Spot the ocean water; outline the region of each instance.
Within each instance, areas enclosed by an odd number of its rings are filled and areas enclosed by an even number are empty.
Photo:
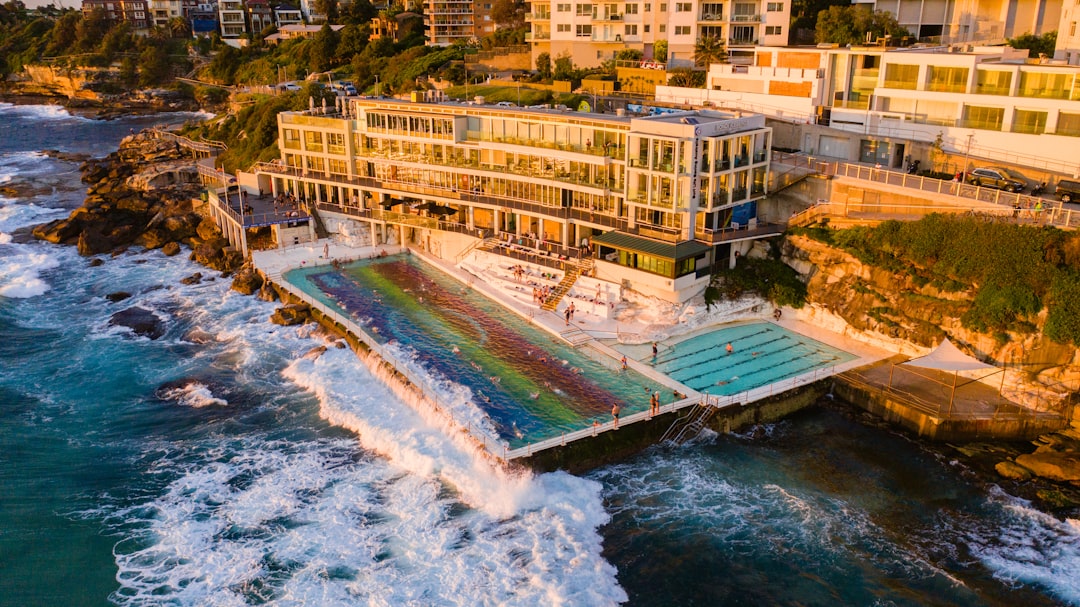
[[[184,287],[178,280],[202,269],[183,259],[133,249],[94,269],[71,248],[24,240],[27,226],[64,215],[81,201],[76,165],[36,153],[49,148],[104,155],[131,129],[164,119],[155,117],[102,122],[73,117],[58,108],[0,105],[0,184],[30,181],[39,186],[27,197],[0,200],[0,605],[820,605],[1080,605],[1080,525],[1039,512],[930,449],[823,407],[743,435],[709,436],[681,448],[657,448],[583,476],[510,472],[493,465],[434,418],[398,399],[346,348],[310,354],[323,341],[308,328],[281,328],[266,322],[274,306],[230,291],[222,278]],[[108,324],[110,315],[135,304],[155,313],[166,332],[153,341]],[[115,304],[104,297],[121,290],[133,296]]]

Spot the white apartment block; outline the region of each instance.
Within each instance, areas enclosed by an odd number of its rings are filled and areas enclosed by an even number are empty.
[[[762,0],[627,1],[586,3],[563,0],[534,0],[527,15],[532,31],[527,35],[534,61],[540,53],[549,53],[553,60],[560,55],[569,54],[578,67],[594,67],[614,57],[618,51],[629,48],[641,50],[647,60],[654,60],[654,44],[662,39],[668,42],[667,64],[671,67],[692,66],[695,42],[704,37],[718,37],[732,54],[744,53],[758,45],[786,45],[789,32],[790,2],[769,2]]]
[[[453,104],[428,104],[383,100],[349,99],[346,115],[287,112],[278,115],[280,161],[254,167],[260,190],[292,194],[315,206],[326,221],[354,221],[370,230],[372,243],[417,243],[449,260],[484,236],[492,241],[538,243],[558,258],[578,259],[590,243],[596,276],[671,301],[684,301],[703,292],[714,264],[731,265],[739,253],[745,254],[753,240],[780,233],[780,226],[766,224],[756,205],[767,194],[771,133],[762,116],[703,111],[639,117]],[[437,219],[424,213],[435,205],[441,210]]]
[[[932,39],[946,44],[953,43],[998,44],[1023,34],[1041,35],[1057,28],[1062,8],[1063,0],[852,0],[852,3],[891,13],[901,25],[919,39]]]
[[[1080,65],[1080,0],[1065,0],[1058,29],[1056,49],[1054,56],[1055,60],[1059,60],[1072,65]]]
[[[425,0],[423,16],[426,33],[426,44],[430,46],[448,46],[456,42],[467,42],[493,34],[496,28],[490,14],[495,0]]]
[[[219,0],[218,5],[219,20],[220,24],[222,38],[229,39],[237,39],[247,32],[247,26],[246,11],[242,0]]]
[[[792,146],[816,155],[901,166],[906,155],[925,152],[940,133],[946,151],[1071,174],[1080,171],[1080,67],[1027,59],[1027,51],[1001,47],[974,47],[966,53],[947,47],[888,49],[879,47],[756,49],[754,66],[711,65],[706,89],[657,88],[657,100],[758,111],[787,122],[822,125],[856,134],[818,133],[811,128]]]
[[[153,25],[161,27],[166,27],[171,19],[184,16],[182,0],[150,0],[150,14]]]

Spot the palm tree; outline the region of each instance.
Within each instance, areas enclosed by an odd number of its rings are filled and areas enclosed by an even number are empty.
[[[708,67],[710,64],[723,62],[727,59],[727,54],[724,43],[717,36],[707,36],[699,39],[695,44],[693,56],[695,65]]]
[[[173,17],[168,22],[168,28],[173,38],[190,38],[192,34],[191,27],[189,21],[182,17]]]

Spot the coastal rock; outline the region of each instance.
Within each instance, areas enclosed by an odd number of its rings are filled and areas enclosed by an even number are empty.
[[[156,249],[161,248],[170,241],[169,237],[163,230],[157,229],[149,229],[142,233],[135,241],[148,249]]]
[[[202,281],[202,275],[199,271],[195,273],[180,280],[180,283],[187,285],[191,285],[200,284]]]
[[[257,292],[263,286],[263,280],[261,275],[250,266],[245,266],[234,277],[231,287],[234,290],[239,292],[244,295],[251,295]]]
[[[92,259],[91,259],[89,263],[90,268],[91,267],[98,267],[102,265],[104,265],[104,260],[100,258],[96,257]]]
[[[104,297],[109,301],[115,303],[131,297],[131,293],[121,291],[108,294]]]
[[[1051,480],[1066,482],[1080,481],[1080,454],[1074,453],[1064,453],[1046,450],[1041,450],[1030,454],[1023,454],[1016,457],[1016,463],[1031,471],[1034,475]]]
[[[319,358],[322,354],[326,352],[327,348],[326,346],[321,345],[313,348],[304,354],[302,358],[313,360]]]
[[[34,227],[33,232],[34,237],[55,244],[66,243],[78,238],[81,230],[80,225],[70,219],[59,219]]]
[[[222,233],[212,218],[208,217],[204,217],[197,227],[196,234],[200,240],[207,242],[216,240],[222,237]]]
[[[83,256],[92,256],[108,252],[113,249],[113,243],[98,231],[94,230],[84,230],[79,236],[77,245],[78,253]]]
[[[270,302],[278,301],[278,296],[276,291],[269,282],[264,282],[257,293],[257,298],[263,301]]]
[[[174,256],[180,253],[181,247],[179,243],[175,242],[169,242],[162,247],[162,253],[167,256]]]
[[[996,464],[995,469],[999,475],[1005,478],[1015,480],[1028,480],[1033,477],[1032,471],[1012,461],[1005,460]]]
[[[270,319],[271,322],[278,325],[287,326],[302,324],[306,322],[310,319],[310,307],[306,304],[289,304],[275,310]]]
[[[184,336],[184,340],[192,343],[201,344],[211,343],[216,341],[216,337],[212,334],[197,328],[191,330]]]
[[[137,335],[147,337],[151,339],[157,339],[164,334],[164,327],[160,319],[153,312],[137,306],[117,312],[112,315],[109,322],[109,326],[123,326],[129,328]]]

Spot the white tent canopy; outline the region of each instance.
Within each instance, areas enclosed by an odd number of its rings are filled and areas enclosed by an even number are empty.
[[[984,363],[962,352],[946,338],[941,344],[928,355],[910,360],[901,364],[952,372],[997,369],[994,365]]]

